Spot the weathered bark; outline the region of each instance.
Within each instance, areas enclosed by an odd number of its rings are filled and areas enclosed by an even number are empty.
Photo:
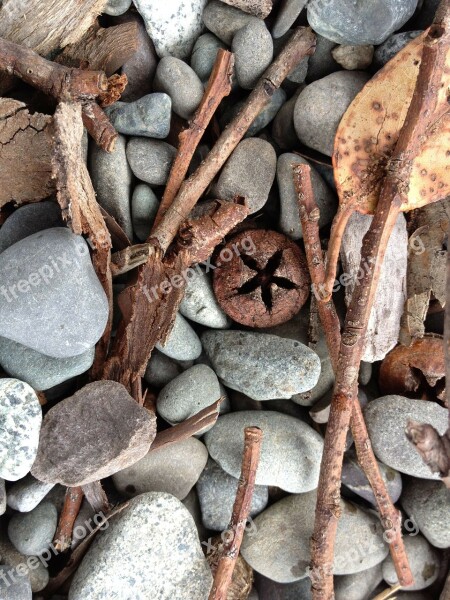
[[[67,488],[63,508],[61,512],[58,524],[58,527],[54,537],[53,544],[55,548],[58,552],[63,552],[68,549],[71,545],[74,523],[79,513],[84,496],[83,491],[81,487],[77,487],[73,488]]]

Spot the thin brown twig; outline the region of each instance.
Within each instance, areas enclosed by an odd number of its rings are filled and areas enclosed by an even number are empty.
[[[229,528],[229,538],[224,541],[221,555],[219,559],[212,589],[209,596],[209,600],[226,600],[228,589],[239,552],[246,524],[249,514],[254,490],[256,474],[259,462],[261,444],[263,432],[258,427],[249,427],[244,429],[244,448],[241,472]]]
[[[54,537],[53,544],[55,548],[58,552],[63,552],[71,546],[74,523],[80,510],[84,495],[84,493],[81,487],[71,487],[67,488],[63,507],[56,532]]]

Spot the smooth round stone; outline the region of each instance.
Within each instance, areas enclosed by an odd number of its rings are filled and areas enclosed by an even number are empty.
[[[182,59],[187,58],[190,54],[194,43],[202,29],[202,16],[207,0],[135,0],[134,5],[144,20],[148,34],[154,43],[156,51],[159,57],[172,56]]]
[[[202,345],[198,336],[188,322],[178,313],[177,313],[173,327],[165,344],[156,343],[156,348],[161,352],[172,359],[184,361],[189,360],[194,360],[199,357],[202,351]]]
[[[173,379],[183,372],[182,367],[170,358],[157,350],[154,349],[146,369],[144,377],[147,383],[157,388],[162,388]]]
[[[19,573],[28,578],[31,584],[32,592],[37,593],[44,589],[48,583],[49,579],[49,575],[46,563],[42,557],[29,557],[17,551],[7,536],[6,527],[0,531],[0,562],[4,565],[8,565],[8,569],[13,572],[8,576],[10,580],[19,577]],[[0,590],[3,591],[1,587]]]
[[[0,516],[4,514],[6,510],[7,502],[7,498],[4,479],[0,478]]]
[[[166,93],[153,93],[145,96],[133,102],[121,104],[117,110],[112,110],[111,122],[118,132],[123,134],[135,136],[141,136],[160,139],[166,138],[169,134],[170,130],[171,113],[172,103],[171,99]]]
[[[277,167],[277,179],[280,196],[280,228],[283,233],[294,240],[302,239],[303,235],[302,229],[299,217],[298,200],[294,184],[293,173],[293,165],[301,164],[310,166],[311,170],[311,181],[314,194],[317,205],[320,211],[319,227],[323,227],[331,222],[337,210],[337,199],[335,195],[328,187],[322,178],[312,165],[305,159],[293,153],[285,153],[278,158]]]
[[[144,242],[149,235],[160,204],[158,198],[150,187],[145,184],[138,184],[134,189],[131,202],[132,220],[134,232],[140,241]]]
[[[269,400],[279,398],[289,399],[296,394],[308,391],[317,384],[320,374],[320,360],[317,354],[302,343],[270,334],[236,331],[206,331],[201,338],[206,353],[216,373],[225,386],[243,393],[255,400]]]
[[[223,531],[227,529],[231,519],[233,506],[238,486],[239,480],[226,473],[215,461],[209,459],[206,466],[197,482],[196,487],[201,507],[202,521],[205,528],[215,531]],[[268,487],[257,485],[254,490],[250,510],[250,517],[253,518],[266,508],[268,501]]]
[[[412,40],[422,33],[420,29],[419,31],[411,31],[394,34],[391,36],[375,50],[374,57],[374,64],[377,68],[381,68],[388,62]]]
[[[421,590],[427,588],[435,582],[439,575],[440,563],[440,558],[437,552],[421,534],[414,536],[404,536],[405,551],[408,558],[410,567],[414,580],[414,584],[405,589],[412,591]],[[382,567],[383,577],[387,584],[393,586],[398,585],[398,579],[392,559],[389,555],[383,563]]]
[[[8,491],[7,499],[7,503],[9,507],[17,511],[26,513],[31,511],[38,506],[38,505],[50,491],[54,486],[54,484],[42,482],[36,479],[30,474],[28,475],[10,487]]]
[[[355,574],[334,577],[334,582],[335,600],[365,600],[373,597],[372,594],[377,586],[380,584],[383,579],[381,563],[371,568]]]
[[[139,179],[153,185],[165,185],[167,181],[173,161],[177,152],[175,148],[167,143],[160,140],[150,139],[137,137],[133,137],[128,141],[126,152],[128,162],[135,176]]]
[[[278,12],[275,22],[272,28],[272,37],[277,38],[282,37],[292,26],[307,3],[307,0],[283,0]]]
[[[345,459],[342,474],[342,482],[347,488],[376,507],[376,500],[371,487],[356,457],[350,456]],[[400,473],[378,461],[378,466],[383,480],[385,484],[390,497],[393,503],[397,502],[402,492],[402,481]]]
[[[132,497],[149,492],[165,492],[174,496],[180,500],[184,499],[196,483],[206,464],[208,457],[208,453],[204,444],[194,437],[168,445],[156,450],[152,450],[143,458],[131,466],[114,474],[113,479],[116,489],[125,496]]]
[[[259,138],[248,138],[241,141],[233,152],[222,170],[214,190],[219,199],[231,201],[237,195],[243,196],[251,213],[255,213],[263,207],[267,201],[276,174],[276,154],[271,144]]]
[[[177,58],[168,56],[161,59],[157,68],[154,81],[154,89],[160,91],[164,92],[169,95],[172,101],[172,107],[174,112],[184,119],[190,119],[199,105],[203,97],[204,89],[202,82],[193,69],[185,62]]]
[[[320,435],[305,423],[293,417],[273,411],[240,411],[219,417],[213,429],[206,433],[204,440],[210,455],[228,474],[236,478],[240,477],[245,427],[254,426],[259,427],[263,432],[260,460],[256,477],[256,484],[276,486],[291,493],[305,492],[316,488],[318,483],[320,463],[323,447],[323,441]]]
[[[26,513],[17,513],[13,515],[8,524],[8,535],[11,541],[18,551],[28,556],[33,555],[40,555],[50,546],[57,527],[58,515],[57,511],[53,504],[48,502],[43,502],[30,512]]]
[[[374,452],[377,458],[389,466],[403,473],[424,479],[439,479],[439,474],[433,474],[413,445],[406,439],[405,428],[409,420],[430,424],[442,435],[446,431],[448,416],[447,410],[433,402],[410,399],[396,395],[389,395],[371,401],[365,410],[365,418]]]
[[[295,94],[286,102],[282,106],[275,117],[272,124],[271,131],[272,136],[275,142],[281,150],[287,150],[297,145],[298,139],[294,127],[293,117],[295,104],[298,96],[302,90],[302,86],[299,86],[299,88]]]
[[[309,571],[310,555],[310,540],[314,527],[314,518],[317,495],[315,490],[308,493],[291,495],[275,503],[254,519],[254,529],[245,533],[241,549],[242,556],[257,572],[279,583],[289,583],[306,577]],[[383,540],[383,531],[377,516],[364,511],[353,503],[341,500],[342,513],[338,525],[335,546],[334,575],[345,575],[360,572],[381,563],[389,551],[389,547]]]
[[[209,78],[213,68],[217,55],[218,49],[225,49],[228,47],[221,40],[211,33],[205,33],[199,37],[195,43],[190,60],[191,67],[202,82],[206,82]]]
[[[260,78],[272,61],[273,57],[273,43],[272,38],[264,22],[258,19],[249,23],[237,32],[234,36],[231,48],[235,56],[235,68],[237,80],[240,86],[245,89],[253,89]]]
[[[402,506],[408,515],[413,521],[424,537],[436,548],[446,548],[450,547],[450,523],[449,519],[450,509],[450,491],[442,481],[427,481],[416,479],[412,479],[402,494],[401,501]]]
[[[103,10],[104,13],[113,16],[118,16],[124,14],[130,7],[133,0],[108,0],[107,4]]]
[[[335,47],[336,43],[326,38],[316,32],[316,48],[314,54],[309,57],[308,65],[307,80],[309,83],[325,77],[336,71],[340,70],[340,65],[337,64],[332,55],[332,51]]]
[[[106,152],[94,143],[90,145],[89,171],[99,204],[115,219],[125,232],[129,239],[132,239],[132,228],[129,197],[131,188],[132,173],[126,159],[126,138],[120,134],[116,140],[113,152]]]
[[[2,318],[0,325],[0,335],[52,357],[65,358],[81,354],[94,346],[104,332],[108,316],[108,301],[91,263],[88,246],[84,239],[65,228],[52,228],[34,234],[15,244],[0,254],[0,311]]]
[[[384,41],[395,31],[401,28],[413,15],[417,5],[417,0],[372,0],[368,2],[354,2],[354,0],[311,0],[308,4],[308,21],[313,30],[333,41],[342,44],[365,45],[369,44],[378,45]]]
[[[300,93],[294,108],[294,124],[297,135],[302,143],[328,156],[332,156],[334,147],[334,139],[340,122],[347,109],[355,97],[359,93],[370,78],[369,74],[356,71],[338,71],[310,84]]]
[[[37,232],[54,227],[60,227],[64,226],[59,205],[54,202],[48,201],[44,201],[22,206],[13,212],[5,221],[0,229],[0,253],[17,242]]]
[[[212,0],[206,6],[203,12],[203,21],[207,28],[219,38],[223,42],[230,47],[234,37],[237,32],[249,23],[259,19],[234,7],[229,6],[218,0]]]
[[[265,577],[255,571],[255,585],[258,592],[257,600],[312,600],[311,581],[309,577],[290,583],[279,583]]]
[[[42,410],[37,395],[29,385],[16,379],[1,378],[0,383],[0,477],[8,481],[15,481],[25,476],[30,469],[36,457],[42,420]]]
[[[218,304],[213,290],[210,276],[204,271],[197,268],[195,277],[189,279],[186,287],[184,296],[179,308],[182,315],[190,320],[210,328],[219,329],[230,327],[231,321]]]
[[[259,113],[250,126],[246,134],[246,137],[252,137],[258,133],[268,125],[274,119],[278,112],[285,103],[287,98],[286,93],[282,88],[278,88],[271,97],[268,105]]]
[[[332,49],[332,55],[336,62],[342,66],[345,70],[362,70],[368,68],[372,63],[374,52],[374,47],[371,45],[360,46],[346,45],[342,45]]]
[[[175,598],[179,600],[207,600],[212,583],[212,575],[206,559],[203,554],[194,522],[189,512],[179,500],[168,494],[155,492],[141,495],[131,500],[126,508],[110,522],[108,528],[96,537],[75,574],[69,593],[69,600],[100,600],[113,597],[117,600],[128,600],[130,596],[144,600],[153,600],[157,598]]]
[[[79,355],[67,358],[55,358],[47,356],[16,342],[0,336],[0,364],[9,375],[27,383],[36,390],[46,390],[85,372],[92,366],[95,352],[95,346]]]
[[[10,573],[11,567],[4,565],[0,565],[0,597],[4,600],[32,600],[32,591],[29,578],[25,575],[14,572],[12,578]]]

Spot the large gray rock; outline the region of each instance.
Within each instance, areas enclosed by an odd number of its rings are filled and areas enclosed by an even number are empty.
[[[53,228],[38,232],[18,242],[0,254],[0,312],[2,316],[0,324],[0,335],[47,355],[59,358],[65,358],[80,354],[93,347],[103,333],[108,317],[108,304],[106,296],[92,266],[87,245],[83,238],[74,234],[67,228]]]
[[[168,143],[159,140],[137,137],[133,137],[128,141],[126,152],[128,162],[135,176],[139,179],[153,185],[165,185],[167,181],[172,163],[176,154],[176,149]]]
[[[227,387],[241,392],[256,400],[269,400],[279,398],[289,399],[296,394],[310,390],[317,384],[320,374],[320,360],[316,353],[299,342],[268,334],[238,331],[206,331],[201,338],[206,353],[217,375]]]
[[[147,185],[142,183],[137,185],[133,192],[131,205],[132,211],[132,220],[134,232],[140,241],[144,242],[149,235],[159,207],[159,200],[151,188]]]
[[[339,576],[335,577],[334,582],[335,600],[365,600],[372,597],[373,592],[383,579],[381,563],[373,567],[355,574]]]
[[[183,371],[182,367],[169,357],[154,349],[144,375],[145,380],[154,387],[159,388],[163,387]]]
[[[32,591],[29,579],[26,575],[21,575],[13,572],[13,577],[11,577],[11,567],[3,565],[0,565],[0,597],[4,600],[32,600]]]
[[[20,512],[28,512],[34,509],[50,491],[54,485],[38,481],[30,474],[8,488],[7,503],[10,508]]]
[[[110,120],[118,132],[126,135],[141,136],[160,139],[164,139],[168,136],[170,129],[171,114],[172,102],[170,97],[164,93],[155,93],[146,95],[139,99],[129,103],[121,103],[117,109],[113,109],[110,113]]]
[[[276,17],[275,22],[272,28],[272,37],[277,38],[282,37],[292,26],[307,3],[307,0],[283,0]]]
[[[436,550],[432,547],[423,536],[419,534],[415,536],[408,535],[404,536],[404,542],[406,554],[408,558],[411,571],[414,581],[413,585],[408,587],[408,591],[412,591],[421,590],[427,588],[435,582],[439,575],[440,561],[440,557]],[[391,556],[388,556],[383,563],[382,567],[383,577],[388,585],[393,586],[398,585],[398,577]]]
[[[323,449],[323,441],[320,435],[308,425],[296,418],[273,411],[240,411],[219,417],[215,426],[205,435],[204,439],[210,455],[226,472],[236,478],[240,477],[244,439],[244,428],[252,426],[259,427],[263,432],[260,460],[256,476],[256,484],[276,486],[292,493],[306,492],[316,488],[318,483],[320,463]]]
[[[30,512],[24,513],[17,513],[13,515],[8,524],[8,535],[11,541],[18,551],[27,556],[34,555],[41,555],[44,551],[48,549],[52,541],[57,527],[58,515],[56,508],[51,502],[43,502]]]
[[[446,431],[448,416],[446,409],[433,402],[411,399],[396,395],[388,395],[371,401],[364,411],[367,425],[374,452],[377,458],[389,466],[403,473],[424,479],[439,479],[439,475],[432,473],[415,448],[407,439],[405,433],[405,428],[409,420],[417,421],[421,423],[428,423],[435,427],[441,435]]]
[[[218,304],[213,289],[210,275],[200,268],[197,268],[195,277],[189,279],[187,283],[184,296],[179,308],[181,314],[188,319],[207,327],[221,329],[230,327],[231,321]]]
[[[177,313],[172,330],[165,344],[156,343],[156,348],[165,355],[176,360],[184,361],[195,360],[200,356],[202,350],[202,346],[199,338],[193,329],[180,313]]]
[[[7,249],[8,247],[25,238],[37,232],[54,227],[62,227],[63,223],[61,215],[61,209],[57,203],[49,201],[43,201],[22,206],[13,212],[5,221],[0,229],[0,253]]]
[[[12,582],[22,576],[28,577],[31,584],[32,592],[37,593],[45,588],[49,580],[49,574],[47,568],[47,561],[49,557],[46,553],[47,560],[43,557],[27,556],[17,551],[7,536],[6,528],[0,529],[0,562],[8,567],[9,574],[7,575],[8,581]],[[15,600],[25,600],[25,598],[19,597],[19,599],[13,598]],[[0,591],[4,591],[0,586]]]
[[[242,28],[249,23],[259,19],[236,8],[229,6],[218,0],[212,0],[206,6],[203,12],[203,21],[207,28],[226,44],[230,47],[235,34]]]
[[[221,40],[211,33],[205,33],[196,40],[193,50],[190,61],[191,66],[202,82],[206,82],[209,78],[213,68],[219,48],[226,49],[227,46]]]
[[[129,394],[124,386],[116,382],[103,380],[88,384],[72,396],[56,404],[46,415],[42,426],[38,452],[32,471],[33,476],[42,481],[50,483],[60,483],[69,487],[83,485],[107,477],[120,470],[135,463],[148,452],[155,433],[155,419],[149,411],[139,406]]]
[[[8,481],[15,481],[25,476],[30,469],[35,459],[38,447],[39,436],[42,420],[42,410],[37,395],[29,385],[16,379],[2,378],[0,382],[0,477]]]
[[[164,493],[147,493],[132,499],[127,507],[111,521],[107,529],[97,536],[84,558],[74,577],[69,593],[69,600],[101,600],[114,597],[118,600],[128,600],[135,598],[146,600],[177,598],[177,600],[207,600],[212,583],[211,572],[202,551],[193,519],[186,508],[174,497]]]
[[[190,119],[199,105],[203,96],[204,90],[202,82],[193,69],[183,61],[174,57],[168,56],[161,59],[157,68],[154,81],[154,89],[165,93],[169,95],[172,101],[172,107],[174,112],[184,119]]]
[[[273,55],[273,43],[272,38],[264,22],[257,19],[249,23],[237,32],[234,36],[231,48],[235,56],[235,68],[237,80],[240,86],[245,89],[253,89],[257,84],[259,79],[272,61]]]
[[[310,539],[313,532],[316,500],[316,492],[312,491],[308,493],[291,495],[272,505],[254,519],[254,529],[245,533],[241,549],[242,556],[256,571],[273,580],[282,583],[288,583],[304,578],[308,573],[310,558]],[[388,553],[390,549],[383,539],[383,531],[377,517],[364,511],[352,503],[342,500],[341,505],[342,512],[338,525],[335,544],[334,575],[358,573],[381,563]]]

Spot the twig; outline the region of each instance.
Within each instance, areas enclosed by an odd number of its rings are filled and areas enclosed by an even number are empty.
[[[224,541],[221,555],[214,578],[213,586],[210,593],[209,600],[226,600],[228,588],[230,584],[235,564],[238,557],[246,523],[250,512],[250,508],[254,490],[256,474],[259,462],[262,432],[258,427],[249,427],[244,430],[245,437],[241,473],[229,527],[230,537]]]
[[[67,488],[63,508],[60,517],[57,530],[53,542],[55,549],[60,552],[63,552],[70,547],[71,543],[74,523],[78,515],[83,500],[84,494],[81,487]]]

